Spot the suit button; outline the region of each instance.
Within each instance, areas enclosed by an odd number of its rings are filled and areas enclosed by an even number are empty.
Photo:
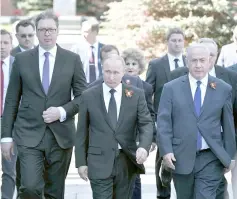
[[[112,148],[113,151],[115,151],[115,148]]]
[[[48,101],[48,98],[46,96],[45,100]]]

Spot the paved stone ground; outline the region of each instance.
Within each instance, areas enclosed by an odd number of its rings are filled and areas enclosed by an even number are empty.
[[[92,199],[92,194],[89,182],[86,182],[81,179],[77,173],[77,171],[75,168],[75,162],[74,157],[73,155],[71,164],[68,175],[66,180],[66,184],[65,199]],[[151,153],[146,163],[145,162],[146,170],[147,174],[141,176],[142,180],[142,195],[144,199],[155,199],[156,197],[155,177],[154,173],[155,173],[154,167],[155,157],[155,152]],[[172,195],[171,199],[176,199],[175,191],[172,185]],[[228,173],[227,178],[227,179],[230,184],[230,177],[231,177]],[[231,194],[231,186],[229,183],[229,191]],[[229,199],[233,199],[232,197]]]

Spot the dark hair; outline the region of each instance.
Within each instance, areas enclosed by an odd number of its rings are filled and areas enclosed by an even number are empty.
[[[9,35],[11,41],[12,43],[12,36],[10,32],[5,29],[0,29],[0,35]]]
[[[182,37],[185,37],[184,32],[183,33],[182,29],[178,28],[173,28],[169,29],[166,36],[166,40],[168,41],[170,39],[171,35],[176,34],[180,34],[184,36]]]
[[[90,26],[92,32],[94,32],[94,31],[98,33],[99,31],[99,22],[95,19],[88,19],[90,20],[85,20],[83,21],[81,26],[83,30],[83,26]]]
[[[38,24],[40,20],[45,19],[53,19],[55,22],[58,29],[59,23],[58,17],[54,13],[52,10],[48,10],[44,12],[43,12],[37,16],[36,20],[35,21],[36,29],[38,26]]]
[[[32,26],[33,30],[35,30],[35,25],[29,20],[21,20],[16,26],[16,33],[18,33],[20,25],[21,26],[25,27]]]
[[[113,45],[105,45],[101,48],[100,53],[100,59],[103,60],[102,55],[102,53],[107,53],[113,50],[117,51],[117,52],[119,56],[119,51],[117,47]]]

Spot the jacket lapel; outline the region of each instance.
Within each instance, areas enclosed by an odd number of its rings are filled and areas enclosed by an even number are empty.
[[[39,54],[38,47],[33,49],[32,49],[31,53],[32,57],[31,62],[32,64],[31,65],[32,73],[35,78],[38,85],[43,94],[45,95],[45,94],[42,84],[40,76],[39,67]]]
[[[104,98],[103,93],[103,84],[101,84],[99,89],[98,90],[100,94],[100,107],[102,107],[102,111],[104,115],[105,120],[111,129],[114,131],[116,129],[114,129],[109,117],[108,118],[108,113],[106,109]]]
[[[117,131],[117,130],[121,124],[123,120],[124,116],[124,113],[127,107],[126,108],[127,102],[127,98],[129,98],[125,96],[125,89],[130,89],[126,86],[124,85],[126,84],[122,84],[122,95],[120,108],[119,115],[115,131]]]
[[[60,48],[57,44],[57,51],[55,61],[54,68],[52,76],[51,81],[48,92],[48,96],[54,87],[55,88],[56,83],[57,85],[57,80],[59,80],[60,74],[62,69],[64,65],[65,60],[65,56],[63,54],[61,47]]]
[[[9,69],[9,77],[10,77],[13,64],[14,61],[14,57],[10,56],[10,60]]]
[[[183,94],[184,94],[186,101],[187,99],[187,103],[188,103],[190,108],[195,116],[196,117],[198,117],[196,113],[194,104],[193,100],[192,93],[189,80],[188,76],[187,74],[184,78],[183,76],[183,80],[182,80],[184,84]]]
[[[214,95],[215,89],[213,88],[211,88],[210,84],[213,83],[215,83],[214,79],[209,75],[208,78],[208,84],[206,89],[206,93],[204,98],[203,105],[202,105],[199,118],[200,118],[202,114],[204,111],[205,110],[208,108],[208,104],[210,107],[210,105],[212,102],[212,96]]]
[[[172,80],[171,79],[170,74],[170,66],[168,58],[168,57],[167,53],[163,58],[163,64],[162,64],[165,70],[165,73],[168,81]]]
[[[102,76],[102,69],[100,55],[101,47],[102,49],[103,45],[104,44],[98,43],[98,56],[97,54],[98,60],[98,64],[99,76]]]

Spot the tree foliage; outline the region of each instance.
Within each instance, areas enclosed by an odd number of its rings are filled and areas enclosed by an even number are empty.
[[[185,32],[187,44],[188,43],[201,37],[207,37],[214,38],[217,42],[219,46],[230,42],[232,35],[232,30],[236,23],[236,21],[234,17],[237,10],[233,0],[134,0],[132,4],[136,7],[129,6],[129,0],[123,0],[122,2],[110,5],[110,10],[105,15],[105,23],[102,25],[109,30],[114,38],[114,41],[118,41],[118,43],[122,43],[122,48],[130,47],[130,45],[135,45],[143,50],[146,56],[150,58],[159,56],[164,53],[166,48],[165,41],[165,35],[168,29],[172,27],[181,27]],[[119,10],[119,14],[117,9],[121,7],[123,10]],[[127,16],[121,16],[125,14]],[[117,14],[120,17],[116,17]]]

